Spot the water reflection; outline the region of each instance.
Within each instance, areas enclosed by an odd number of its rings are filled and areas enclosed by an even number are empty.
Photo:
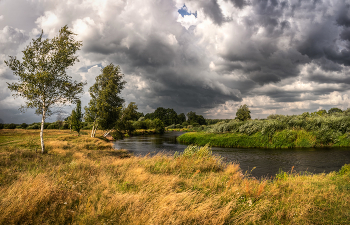
[[[212,149],[214,154],[220,155],[227,162],[232,162],[239,163],[243,171],[251,172],[251,175],[257,177],[267,177],[274,176],[281,169],[285,171],[290,171],[293,166],[295,171],[300,172],[307,171],[313,173],[319,173],[339,170],[343,165],[350,162],[350,148],[322,148],[317,149],[313,148],[304,149],[259,149],[223,148],[213,147]],[[188,146],[177,143],[176,138],[183,133],[181,132],[172,132],[162,135],[138,136],[128,138],[115,142],[115,148],[120,149],[126,149],[137,155],[143,156],[147,154],[154,155],[161,152],[172,154],[176,151],[181,152]],[[252,172],[251,170],[255,167],[256,167]]]

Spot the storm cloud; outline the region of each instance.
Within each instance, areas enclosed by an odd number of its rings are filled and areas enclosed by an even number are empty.
[[[234,118],[237,107],[241,104],[248,104],[255,118],[263,118],[272,113],[290,114],[334,107],[345,109],[349,107],[350,25],[349,0],[338,1],[258,0],[110,0],[30,1],[19,1],[1,0],[0,5],[0,76],[2,80],[0,96],[1,119],[7,122],[16,122],[12,112],[20,107],[22,101],[13,99],[7,88],[6,82],[12,82],[16,79],[4,63],[10,54],[20,57],[25,46],[43,30],[45,35],[50,38],[56,35],[59,29],[66,24],[77,34],[76,38],[84,43],[78,54],[80,62],[71,67],[68,72],[75,80],[87,80],[86,92],[82,97],[82,104],[86,105],[89,100],[88,88],[104,66],[113,63],[120,66],[127,82],[122,94],[127,103],[133,101],[139,106],[139,110],[147,113],[159,107],[173,108],[178,113],[194,111],[208,118]],[[28,112],[20,115],[31,123],[35,119]],[[14,16],[11,10],[15,10],[19,16]]]

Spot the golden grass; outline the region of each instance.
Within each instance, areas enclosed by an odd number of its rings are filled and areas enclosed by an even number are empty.
[[[313,175],[301,175],[294,173],[281,173],[275,180],[258,180],[244,176],[237,164],[226,165],[217,158],[212,156],[200,157],[196,155],[172,157],[161,155],[150,157],[134,157],[125,151],[112,149],[112,144],[99,139],[86,136],[78,136],[66,131],[50,130],[45,133],[45,142],[50,154],[44,155],[34,152],[39,143],[38,131],[0,130],[0,139],[4,143],[0,147],[0,224],[172,224],[346,224],[350,215],[350,172]],[[20,140],[20,142],[12,142],[8,140]]]

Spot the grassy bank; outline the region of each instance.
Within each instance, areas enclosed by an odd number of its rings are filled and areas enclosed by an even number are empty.
[[[190,148],[182,155],[171,156],[159,155],[152,157],[135,157],[122,150],[116,151],[112,149],[112,145],[97,138],[89,138],[88,135],[76,136],[66,131],[50,130],[45,133],[45,140],[50,154],[43,155],[34,152],[39,146],[39,131],[17,130],[0,130],[0,224],[63,224],[67,223],[78,224],[346,224],[350,215],[350,166],[344,166],[341,171],[328,174],[308,175],[281,172],[274,180],[257,180],[243,175],[236,164],[225,164],[218,158],[212,156],[208,148]]]
[[[272,137],[270,137],[259,132],[250,135],[238,133],[216,133],[196,132],[186,133],[178,137],[178,141],[182,143],[189,144],[193,144],[203,146],[209,143],[210,146],[225,147],[232,147],[255,148],[282,148],[305,147],[350,147],[350,133],[340,134],[332,139],[328,142],[317,138],[317,135],[312,132],[308,132],[304,130],[282,130],[274,133]]]

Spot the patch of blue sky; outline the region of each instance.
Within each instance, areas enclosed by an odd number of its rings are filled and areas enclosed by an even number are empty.
[[[191,15],[191,14],[195,16],[197,19],[197,11],[193,13],[188,11],[188,9],[185,4],[184,4],[182,8],[178,10],[178,13],[183,17],[186,15]]]
[[[103,68],[104,68],[100,62],[99,64],[95,64],[90,66],[87,66],[79,68],[79,71],[82,72],[88,72],[89,69],[95,66],[97,66]]]

